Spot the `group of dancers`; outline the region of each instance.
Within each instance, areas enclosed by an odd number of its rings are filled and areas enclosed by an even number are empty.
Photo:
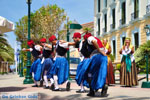
[[[79,90],[75,92],[80,93],[84,93],[86,92],[84,88],[84,86],[85,86],[90,89],[87,95],[88,96],[95,96],[95,91],[96,93],[99,89],[103,89],[101,91],[101,96],[106,96],[108,88],[108,85],[113,84],[115,84],[115,80],[112,63],[109,54],[110,56],[111,50],[111,46],[109,45],[107,40],[105,38],[102,42],[99,38],[92,36],[92,34],[91,33],[87,33],[83,36],[83,40],[81,40],[81,34],[77,32],[73,34],[73,38],[74,42],[67,42],[63,40],[57,40],[57,39],[54,34],[49,38],[49,42],[52,44],[48,44],[45,38],[40,39],[40,44],[35,44],[33,40],[28,40],[29,49],[22,49],[25,51],[29,51],[31,52],[33,57],[34,57],[34,61],[32,64],[30,71],[32,74],[34,81],[35,85],[33,85],[33,87],[37,87],[39,86],[37,82],[38,81],[40,81],[40,86],[43,86],[43,79],[45,83],[45,89],[50,89],[53,91],[61,91],[60,87],[58,86],[66,82],[66,91],[70,91],[70,88],[71,84],[68,79],[69,79],[69,66],[68,62],[66,58],[66,54],[69,49],[69,46],[73,46],[78,49],[79,52],[81,57],[83,58],[79,64],[78,63],[76,77],[75,76],[76,83],[82,88]],[[127,74],[128,72],[133,73],[132,69],[134,69],[131,66],[126,68],[128,68]],[[126,46],[125,46],[121,49],[120,53],[125,54],[122,50],[126,50]],[[131,50],[125,55],[129,55],[128,54],[132,55],[133,51]],[[49,87],[48,83],[48,79],[49,79],[51,84],[50,87]],[[130,86],[135,85],[138,85],[131,82],[132,83],[128,85]],[[123,56],[123,59],[125,59],[129,56]],[[122,86],[127,84],[122,82]],[[124,64],[125,66],[127,65],[128,67],[128,64]],[[134,67],[135,69],[135,63],[134,65],[133,63]],[[134,58],[133,61],[131,62],[134,62]]]

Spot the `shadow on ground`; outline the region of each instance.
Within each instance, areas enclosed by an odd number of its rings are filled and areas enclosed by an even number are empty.
[[[115,100],[115,99],[119,100],[117,99],[122,100],[150,100],[150,97],[134,97],[121,95],[119,96],[110,97],[109,99],[108,95],[109,97],[109,93],[106,97],[101,97],[98,92],[98,95],[97,93],[95,97],[87,97],[89,96],[85,97],[82,97],[81,94],[77,94],[69,95],[65,97],[56,96],[52,97],[54,96],[50,97],[42,93],[39,93],[40,97],[40,100],[93,100],[94,98],[98,100]]]
[[[19,91],[25,89],[27,87],[0,87],[0,92],[6,92]]]
[[[40,100],[44,99],[42,100],[92,100],[94,98],[104,98],[106,97],[101,97],[100,92],[97,92],[94,97],[90,97],[86,96],[88,97],[83,97],[80,93],[66,96],[67,97],[56,96],[52,96],[52,99],[51,97],[46,95],[42,93],[39,93],[40,97]],[[106,96],[107,98],[109,94],[107,94]],[[57,93],[57,92],[56,91],[56,93]],[[42,99],[41,99],[41,98],[42,98]]]

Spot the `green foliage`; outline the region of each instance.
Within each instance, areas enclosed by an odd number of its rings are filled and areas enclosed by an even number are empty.
[[[111,54],[110,55],[111,61],[114,62],[115,56]]]
[[[147,42],[143,44],[136,50],[134,54],[136,65],[139,69],[141,69],[145,74],[146,70],[146,61],[145,56],[148,55],[149,57],[149,63],[150,61],[150,41],[147,41]],[[149,64],[149,73],[150,71],[150,62]]]
[[[92,31],[92,28],[85,27],[84,29],[83,27],[84,32],[87,33]]]
[[[43,37],[48,39],[50,36],[56,33],[58,33],[59,35],[62,34],[60,31],[60,34],[59,33],[61,26],[66,19],[66,15],[65,14],[64,9],[59,8],[57,5],[46,5],[48,6],[43,6],[39,9],[36,11],[31,13],[31,22],[30,20],[31,26],[30,30],[31,34],[31,39],[35,41],[35,42],[39,41]],[[26,16],[22,17],[19,21],[20,22],[16,22],[16,28],[15,33],[17,37],[17,40],[22,43],[22,47],[26,45],[27,39],[28,20],[28,16]]]
[[[1,75],[7,74],[7,72],[0,72],[0,76]]]
[[[6,35],[0,34],[0,61],[14,61],[14,49],[12,48],[11,47],[8,43],[9,42],[5,39]]]
[[[26,76],[26,73],[27,69],[23,69],[23,76]]]
[[[117,70],[120,70],[121,66],[121,64],[117,64],[116,67]]]
[[[62,32],[61,29],[62,25],[66,19],[66,15],[64,11],[64,9],[60,8],[56,5],[46,5],[48,6],[43,6],[39,9],[31,13],[31,19],[30,24],[31,22],[30,33],[31,39],[35,41],[35,43],[38,43],[41,38],[46,38],[48,41],[48,38],[52,35],[56,33],[58,33],[59,40],[60,39],[64,39],[66,37],[63,30]],[[21,48],[27,48],[27,44],[28,30],[28,16],[24,16],[17,22],[16,23],[16,27],[15,32],[17,39],[17,41],[21,43]],[[26,53],[21,52],[21,55],[25,58],[24,61],[26,61]]]

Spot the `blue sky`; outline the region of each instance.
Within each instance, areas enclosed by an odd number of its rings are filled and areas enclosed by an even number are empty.
[[[81,24],[93,21],[94,17],[94,0],[32,0],[31,9],[32,12],[36,11],[38,9],[44,5],[51,4],[56,4],[61,8],[65,9],[65,11],[69,17],[73,22],[74,18],[77,22]],[[23,17],[23,16],[28,14],[28,7],[26,3],[26,0],[0,0],[0,16],[4,17],[11,21],[15,23],[16,22]],[[4,33],[8,35],[8,37],[7,38],[9,43],[10,43],[13,48],[15,47],[15,38],[14,32],[7,32],[9,33]]]

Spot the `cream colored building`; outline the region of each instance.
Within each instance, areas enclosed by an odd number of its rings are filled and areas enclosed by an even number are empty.
[[[104,38],[108,39],[110,44],[111,44],[112,50],[112,54],[115,55],[115,62],[120,62],[121,56],[119,53],[119,51],[121,48],[124,42],[125,37],[130,37],[132,42],[132,46],[133,44],[135,48],[135,51],[139,46],[140,45],[146,42],[149,37],[147,37],[144,29],[145,25],[150,25],[150,0],[94,0],[94,32],[95,36]]]

